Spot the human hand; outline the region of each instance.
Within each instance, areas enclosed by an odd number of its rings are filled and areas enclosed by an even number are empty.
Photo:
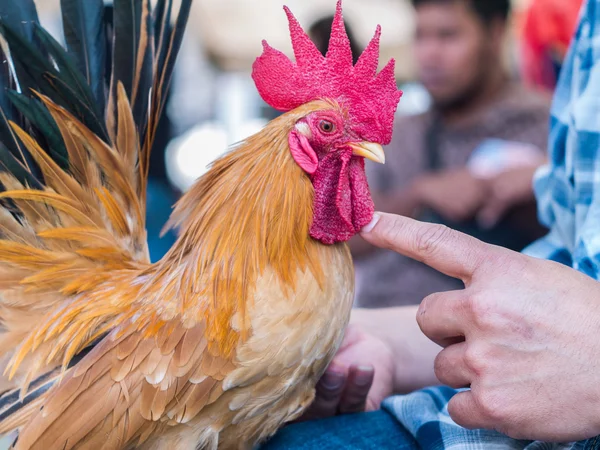
[[[533,178],[538,166],[526,166],[507,170],[486,181],[488,195],[477,215],[478,222],[485,227],[490,228],[497,224],[510,209],[516,206],[521,205],[534,200],[533,183]]]
[[[415,181],[413,187],[414,192],[420,204],[431,209],[446,219],[453,222],[461,222],[473,218],[486,199],[486,182],[473,176],[467,169],[446,171],[422,176]]]
[[[435,362],[436,376],[444,383],[456,388],[470,386],[470,390],[459,393],[448,404],[449,413],[457,423],[468,428],[495,429],[514,438],[564,442],[586,439],[600,434],[600,345],[597,340],[600,327],[600,283],[576,271],[553,262],[536,259],[487,244],[442,226],[422,223],[399,216],[376,214],[374,222],[363,231],[362,236],[374,245],[390,249],[423,262],[448,275],[461,279],[466,289],[431,295],[421,303],[417,316],[418,324],[429,338],[445,348],[438,355]]]
[[[381,402],[393,392],[394,365],[391,351],[386,343],[374,336],[364,331],[360,326],[351,324],[347,328],[344,341],[334,359],[317,385],[315,400],[300,420],[312,420],[341,414],[375,410],[379,409]]]

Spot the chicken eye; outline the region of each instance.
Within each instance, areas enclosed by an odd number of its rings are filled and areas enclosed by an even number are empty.
[[[319,129],[325,133],[330,133],[334,131],[335,127],[333,123],[327,120],[321,120],[319,124]]]

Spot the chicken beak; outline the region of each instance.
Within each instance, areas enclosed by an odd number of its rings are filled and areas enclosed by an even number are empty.
[[[385,164],[385,154],[383,148],[380,144],[371,142],[360,142],[356,143],[351,143],[350,146],[352,149],[354,155],[362,157],[378,163]]]

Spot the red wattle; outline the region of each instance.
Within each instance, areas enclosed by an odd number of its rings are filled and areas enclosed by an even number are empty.
[[[349,151],[341,155],[333,153],[326,156],[320,161],[318,169],[312,177],[313,184],[315,191],[313,221],[310,230],[310,236],[326,244],[330,244],[347,241],[356,234],[371,221],[374,211],[374,206],[370,194],[364,168],[364,158],[356,157]]]

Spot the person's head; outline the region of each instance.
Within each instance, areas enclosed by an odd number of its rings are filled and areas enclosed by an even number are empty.
[[[449,108],[466,103],[484,87],[486,83],[502,66],[502,50],[508,16],[510,11],[510,0],[412,0],[416,13],[417,21],[415,45],[415,52],[420,80],[432,96],[434,103],[441,108]]]
[[[311,25],[307,33],[318,49],[325,56],[329,45],[329,42],[334,16],[332,15],[320,19]],[[346,32],[348,36],[353,56],[354,64],[360,55],[360,51],[359,50],[351,28],[347,22],[345,21]]]

